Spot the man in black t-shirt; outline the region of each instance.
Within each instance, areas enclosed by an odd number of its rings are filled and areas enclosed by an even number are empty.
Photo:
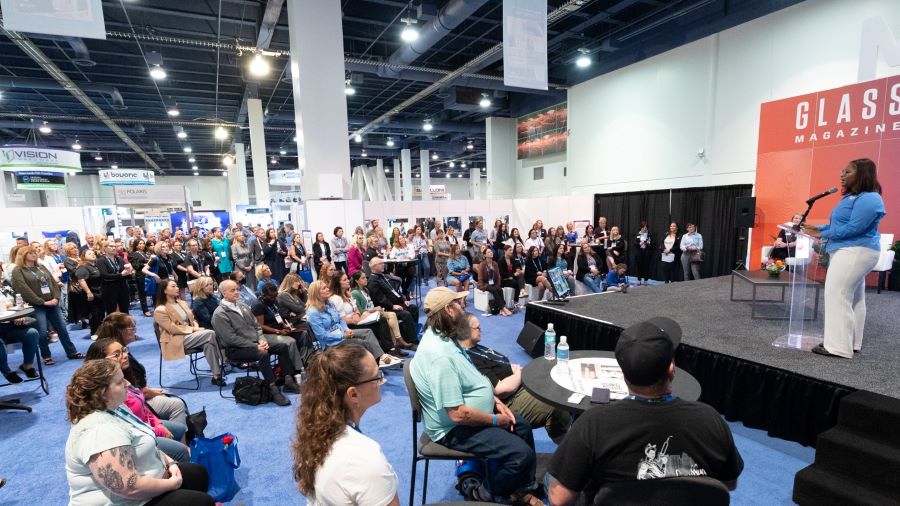
[[[294,365],[295,371],[302,371],[308,363],[313,354],[318,350],[315,344],[307,332],[302,329],[294,328],[282,318],[277,306],[277,288],[272,284],[265,284],[260,296],[251,308],[251,312],[257,319],[266,341],[270,343],[283,343],[289,347],[289,353]],[[294,342],[297,346],[289,346]]]
[[[553,506],[574,504],[580,492],[585,491],[589,500],[605,483],[682,476],[709,476],[720,480],[733,490],[743,467],[743,461],[735,445],[729,428],[717,412],[705,404],[678,399],[670,393],[675,371],[673,356],[681,337],[681,328],[671,319],[658,317],[631,326],[621,333],[615,353],[628,387],[630,395],[624,399],[588,410],[576,421],[555,453],[548,469],[550,502]]]

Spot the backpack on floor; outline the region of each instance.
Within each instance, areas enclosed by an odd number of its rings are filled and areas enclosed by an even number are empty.
[[[208,493],[216,502],[229,502],[240,489],[233,472],[240,466],[240,457],[238,452],[236,436],[230,433],[225,433],[213,438],[207,438],[199,437],[190,442],[191,454],[191,462],[203,466],[207,471],[209,479]]]
[[[260,379],[250,376],[243,376],[236,379],[232,392],[236,402],[251,405],[258,405],[270,402],[272,398],[268,385]]]

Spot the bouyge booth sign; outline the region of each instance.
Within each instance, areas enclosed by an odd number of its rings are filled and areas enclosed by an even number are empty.
[[[15,173],[16,188],[24,190],[61,190],[66,188],[65,173],[42,171],[22,171]]]
[[[0,148],[0,171],[41,171],[75,173],[82,171],[80,153],[71,151],[27,146],[9,146]]]
[[[134,169],[108,169],[98,171],[100,185],[104,186],[155,185],[155,174],[152,170]]]

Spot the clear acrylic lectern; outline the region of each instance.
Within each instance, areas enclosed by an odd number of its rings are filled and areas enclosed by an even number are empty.
[[[792,222],[777,226],[784,231],[788,242],[796,241],[794,256],[785,260],[788,270],[781,275],[789,275],[791,293],[789,302],[786,332],[775,340],[772,345],[777,347],[798,349],[807,351],[823,341],[824,305],[821,300],[822,282],[818,281],[819,269],[818,255],[813,251],[814,238],[794,229]]]

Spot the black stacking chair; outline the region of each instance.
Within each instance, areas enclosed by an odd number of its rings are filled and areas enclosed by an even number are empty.
[[[424,476],[422,494],[422,504],[426,503],[427,495],[429,460],[480,460],[484,462],[485,472],[489,473],[490,467],[487,459],[479,457],[473,454],[453,450],[432,441],[424,430],[420,436],[417,429],[418,423],[422,421],[421,407],[419,399],[410,371],[413,360],[407,360],[403,366],[403,371],[405,384],[408,391],[412,412],[412,469],[408,505],[414,505],[414,497],[417,465],[419,461],[425,460]]]
[[[189,369],[194,378],[196,386],[194,388],[186,387],[182,387],[174,385],[165,385],[163,382],[163,359],[161,345],[161,333],[158,324],[154,321],[153,327],[160,352],[159,359],[159,386],[166,388],[192,390],[200,390],[200,384],[198,363],[204,355],[202,348],[185,348],[185,354],[189,359]],[[204,372],[210,372],[205,369]]]
[[[614,483],[602,487],[595,496],[592,504],[597,505],[613,504],[619,506],[642,506],[646,505],[669,506],[690,506],[694,505],[715,506],[728,506],[730,502],[730,496],[728,488],[720,481],[707,476],[697,476],[695,477],[676,477]]]

